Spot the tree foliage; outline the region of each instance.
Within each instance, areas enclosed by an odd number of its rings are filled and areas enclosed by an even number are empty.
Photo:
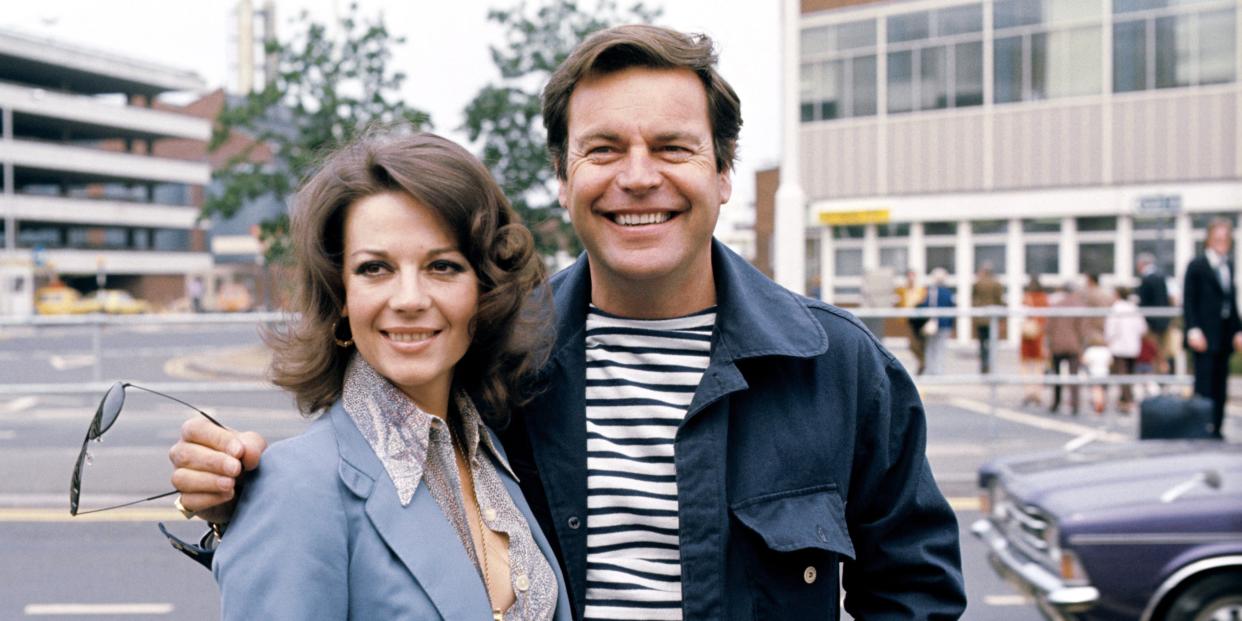
[[[500,81],[483,87],[465,108],[465,127],[470,141],[482,141],[480,157],[487,164],[514,206],[535,234],[540,250],[546,254],[561,250],[577,253],[577,241],[562,218],[553,184],[553,174],[547,158],[541,117],[540,94],[550,75],[580,41],[592,33],[617,24],[655,21],[661,13],[658,8],[648,8],[640,2],[622,10],[615,0],[601,0],[590,10],[583,10],[575,0],[549,0],[531,11],[524,2],[508,9],[491,9],[488,18],[504,28],[504,45],[491,47],[491,56],[502,77]]]
[[[237,132],[247,137],[246,145],[213,174],[220,191],[211,193],[202,207],[202,217],[231,217],[248,202],[271,195],[285,205],[301,181],[325,153],[349,141],[371,124],[406,124],[415,130],[431,124],[428,114],[404,103],[399,92],[407,75],[390,69],[392,48],[405,40],[390,33],[382,17],[360,19],[356,4],[351,4],[347,15],[334,30],[311,19],[305,11],[298,17],[287,40],[267,40],[265,49],[276,61],[276,72],[262,89],[227,103],[217,117],[209,147],[214,153]],[[270,260],[279,260],[287,250],[288,215],[282,215],[278,220],[261,223],[260,234]],[[264,162],[257,154],[261,144],[271,149],[275,156]]]

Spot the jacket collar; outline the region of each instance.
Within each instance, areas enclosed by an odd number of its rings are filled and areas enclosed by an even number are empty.
[[[713,237],[712,256],[717,303],[717,338],[713,348],[727,353],[731,360],[765,356],[813,357],[825,353],[829,346],[827,334],[808,308],[806,300],[779,286]],[[581,347],[590,295],[589,257],[584,252],[573,265],[554,276],[551,282],[556,313],[556,340],[553,357],[558,360],[575,346]]]

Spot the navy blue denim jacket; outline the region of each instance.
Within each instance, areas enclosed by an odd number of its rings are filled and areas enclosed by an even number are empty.
[[[851,314],[782,289],[715,240],[712,253],[718,308],[710,362],[675,441],[682,571],[683,611],[685,619],[836,619],[839,613],[838,562],[844,562],[845,609],[858,619],[957,619],[965,605],[955,516],[933,480],[925,454],[926,420],[918,393],[905,370]],[[590,289],[586,257],[552,278],[557,341],[539,379],[541,394],[517,412],[501,436],[527,499],[561,561],[576,619],[582,617],[585,591],[587,502],[584,329]]]

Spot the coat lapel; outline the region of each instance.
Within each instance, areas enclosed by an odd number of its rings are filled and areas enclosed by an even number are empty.
[[[490,619],[487,596],[482,580],[466,553],[456,532],[424,485],[420,485],[408,506],[401,506],[395,486],[344,408],[337,404],[329,414],[337,432],[338,446],[342,460],[339,470],[342,483],[364,502],[366,515],[380,537],[407,569],[445,619]]]

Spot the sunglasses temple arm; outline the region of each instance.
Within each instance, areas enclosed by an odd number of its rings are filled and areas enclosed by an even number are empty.
[[[183,405],[195,411],[217,426],[223,428],[227,427],[205,412],[198,408],[176,397],[157,391],[134,384],[127,383],[126,386],[139,389],[154,394],[167,398]]]
[[[75,515],[83,515],[116,509],[171,496],[180,493],[176,490],[167,492],[146,498],[112,506],[84,511],[78,511]]]

